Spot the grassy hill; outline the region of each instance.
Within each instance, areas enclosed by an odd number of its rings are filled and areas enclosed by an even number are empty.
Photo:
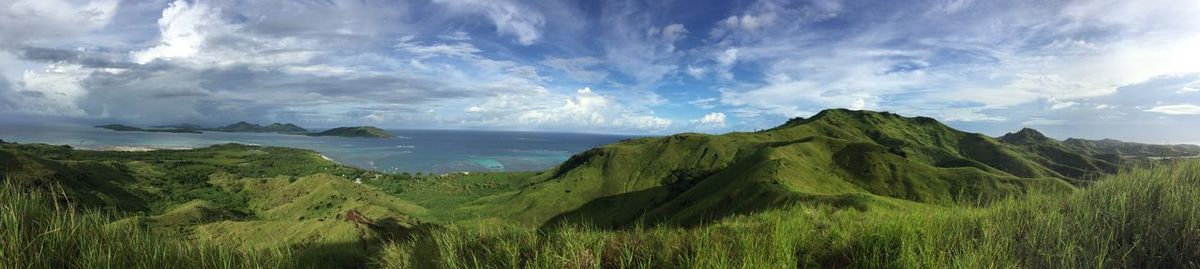
[[[1111,155],[1133,157],[1187,157],[1200,155],[1200,146],[1183,144],[1177,145],[1161,145],[1137,143],[1126,142],[1112,139],[1092,140],[1069,138],[1063,143],[1094,155]]]
[[[1112,143],[1082,147],[1072,140],[1058,142],[1029,128],[997,138],[955,130],[930,118],[837,109],[793,120],[770,130],[719,135],[687,134],[627,140],[578,153],[556,168],[540,172],[421,175],[379,173],[340,165],[307,150],[227,144],[196,149],[123,152],[74,150],[66,146],[0,143],[0,243],[0,267],[106,267],[129,268],[190,267],[213,268],[379,267],[388,268],[602,268],[959,267],[1189,267],[1200,261],[1200,226],[1197,163],[1189,160],[1129,159],[1107,150],[1134,146]],[[347,221],[352,211],[373,220],[359,226]]]
[[[998,201],[985,206],[938,206],[882,197],[893,206],[861,210],[844,210],[830,204],[800,204],[729,217],[699,227],[641,226],[616,231],[586,226],[568,226],[539,231],[499,225],[454,227],[433,232],[414,241],[390,245],[379,259],[382,268],[1194,268],[1200,264],[1200,161],[1186,160],[1130,170],[1097,179],[1097,183],[1074,193],[1038,193]]]
[[[998,140],[1024,150],[1021,152],[1028,158],[1039,164],[1067,177],[1078,179],[1094,178],[1103,174],[1116,172],[1118,165],[1122,160],[1120,156],[1099,154],[1076,147],[1045,136],[1034,129],[1025,128],[1020,131],[1003,135]]]
[[[392,138],[394,136],[384,130],[370,126],[360,126],[356,127],[339,127],[315,133],[309,133],[308,136],[329,136],[352,137],[375,138]]]
[[[868,208],[890,205],[894,199],[941,205],[974,204],[1026,193],[1033,189],[1068,192],[1074,189],[1067,181],[1080,179],[1041,164],[1040,155],[980,134],[958,131],[929,118],[911,118],[888,113],[834,109],[824,111],[808,119],[795,119],[779,127],[759,132],[718,135],[682,134],[665,137],[636,139],[599,147],[574,156],[554,170],[539,175],[535,184],[519,192],[488,197],[464,209],[496,213],[506,220],[536,225],[573,221],[604,227],[619,227],[641,222],[691,225],[735,214],[747,213],[795,204],[825,204],[841,208]],[[1078,170],[1095,171],[1093,166],[1070,167]],[[1075,158],[1092,159],[1085,156],[1070,155]]]
[[[336,264],[362,265],[381,243],[405,236],[428,215],[425,208],[387,193],[372,185],[357,183],[350,178],[368,178],[373,181],[394,181],[408,178],[397,175],[386,175],[339,165],[306,150],[229,144],[190,150],[171,150],[144,152],[112,152],[72,150],[68,147],[33,144],[0,144],[0,171],[8,188],[52,194],[54,201],[82,209],[108,213],[96,217],[113,219],[117,225],[137,227],[170,238],[193,240],[237,248],[315,251],[305,257]],[[351,209],[375,220],[373,226],[360,228],[342,219]]]

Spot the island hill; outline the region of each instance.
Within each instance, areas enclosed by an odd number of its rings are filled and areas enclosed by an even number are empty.
[[[335,128],[320,132],[313,132],[292,123],[273,123],[269,125],[262,125],[242,121],[225,126],[211,128],[190,124],[168,125],[153,126],[153,128],[143,128],[118,124],[99,125],[94,127],[118,131],[149,132],[186,133],[200,133],[204,131],[223,132],[240,132],[271,133],[292,134],[314,136],[330,136],[372,138],[393,138],[393,135],[379,128],[370,126],[342,127]]]
[[[339,127],[320,132],[305,134],[309,136],[330,136],[353,137],[378,138],[393,138],[393,135],[379,128],[370,126],[360,126],[356,127]]]

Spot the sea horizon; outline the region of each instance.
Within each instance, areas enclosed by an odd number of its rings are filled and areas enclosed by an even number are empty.
[[[278,146],[312,150],[339,163],[369,170],[399,173],[406,172],[417,173],[540,171],[551,168],[577,153],[599,146],[638,136],[562,132],[432,129],[387,129],[396,138],[313,137],[295,134],[205,131],[200,133],[122,132],[73,123],[49,124],[10,124],[0,130],[0,141],[21,143],[39,143],[70,146],[77,149],[126,151],[158,149],[190,149],[232,143],[261,146]]]

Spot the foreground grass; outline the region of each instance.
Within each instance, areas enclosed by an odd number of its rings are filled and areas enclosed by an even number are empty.
[[[610,230],[576,226],[539,230],[519,227],[454,225],[428,231],[384,247],[371,266],[390,268],[774,268],[805,267],[926,268],[1200,268],[1200,162],[1188,161],[1128,171],[1102,180],[1092,186],[1067,195],[1038,194],[997,202],[985,207],[937,206],[894,200],[886,207],[874,207],[864,211],[839,209],[817,205],[802,205],[728,218],[695,229],[665,226]],[[301,248],[255,248],[233,242],[184,241],[107,217],[103,212],[71,208],[54,191],[30,191],[6,182],[0,185],[0,268],[316,268],[359,267],[367,265],[341,263],[322,256],[348,246],[308,246]]]
[[[2,183],[0,187],[0,268],[289,268],[298,266],[287,249],[261,250],[237,248],[207,244],[203,242],[186,242],[157,236],[135,226],[111,222],[110,218],[96,211],[73,209],[58,201],[62,196],[54,196],[38,191],[25,191],[9,183]]]
[[[415,239],[386,247],[376,265],[386,268],[773,268],[802,267],[921,268],[1200,268],[1200,162],[1189,161],[1128,171],[1105,179],[1089,188],[1067,195],[1039,194],[998,202],[984,208],[915,205],[905,208],[858,210],[837,210],[821,206],[800,206],[733,218],[695,229],[656,227],[611,231],[582,227],[568,227],[542,231],[521,228],[452,226]]]

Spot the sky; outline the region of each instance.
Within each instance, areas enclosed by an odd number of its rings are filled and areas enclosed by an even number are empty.
[[[243,120],[257,123],[290,122],[313,127],[372,125],[388,128],[477,129],[646,134],[749,131],[774,127],[793,117],[808,117],[825,108],[852,108],[933,117],[959,129],[996,135],[1030,126],[1057,137],[1112,138],[1148,142],[1200,142],[1200,15],[1200,0],[1102,1],[991,1],[963,0],[881,1],[810,0],[683,1],[431,0],[391,1],[351,0],[208,1],[0,0],[0,119],[43,119],[151,125],[184,123],[220,125]]]

